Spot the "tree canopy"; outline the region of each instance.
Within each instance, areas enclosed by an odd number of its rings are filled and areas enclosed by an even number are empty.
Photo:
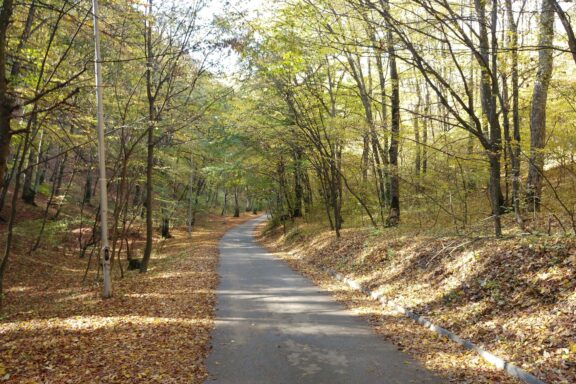
[[[343,228],[370,226],[380,230],[391,227],[458,233],[489,230],[496,236],[527,232],[572,233],[576,230],[574,183],[574,35],[570,21],[572,6],[552,0],[446,2],[442,0],[294,0],[249,4],[198,1],[172,2],[110,0],[101,3],[101,37],[112,257],[117,257],[123,242],[135,230],[147,238],[139,270],[146,273],[153,250],[152,239],[157,228],[168,238],[172,226],[186,225],[191,233],[198,212],[269,211],[276,224],[300,217],[331,227],[338,238]],[[35,227],[35,250],[40,246],[58,218],[68,220],[68,228],[91,227],[91,237],[80,239],[82,255],[98,245],[98,203],[91,3],[84,1],[34,1],[23,3],[4,0],[0,13],[0,178],[3,182],[0,200],[7,229],[1,277],[8,263],[14,231],[19,231],[18,214],[21,204],[42,205],[46,211]]]

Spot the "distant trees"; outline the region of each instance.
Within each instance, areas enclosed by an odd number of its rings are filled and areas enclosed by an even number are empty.
[[[146,247],[140,269],[145,272],[149,264],[154,237],[161,230],[168,237],[171,225],[188,222],[193,225],[196,212],[209,208],[209,195],[218,197],[218,186],[207,186],[205,168],[217,157],[209,144],[212,139],[214,121],[208,114],[222,109],[232,89],[214,79],[215,63],[211,57],[224,47],[209,20],[199,17],[204,1],[183,5],[177,2],[147,3],[146,7],[123,1],[111,1],[101,5],[103,69],[109,181],[111,253],[114,267],[124,274],[120,256],[137,259],[133,248],[135,233],[146,232]],[[80,256],[92,255],[99,244],[97,194],[94,159],[96,143],[92,64],[94,56],[90,6],[82,2],[56,1],[45,3],[35,0],[28,2],[3,1],[0,10],[0,178],[1,182],[0,205],[6,228],[0,264],[0,301],[2,284],[14,240],[24,235],[29,242],[31,254],[69,231],[77,231]],[[19,214],[19,201],[40,206],[37,217],[23,221]],[[192,164],[183,163],[180,158],[183,154],[195,160]],[[195,167],[193,177],[189,179],[190,167]],[[67,229],[56,232],[61,224]],[[239,190],[238,199],[242,198],[243,191]]]
[[[346,226],[441,228],[458,232],[491,219],[496,237],[513,228],[505,218],[511,211],[520,231],[574,231],[576,221],[574,126],[576,44],[570,19],[574,10],[555,0],[447,2],[443,0],[301,0],[276,4],[270,13],[249,22],[232,8],[212,22],[201,16],[204,3],[152,2],[138,5],[120,0],[102,5],[102,42],[110,201],[111,254],[117,268],[119,258],[137,259],[133,244],[136,233],[146,233],[140,271],[148,270],[156,234],[170,236],[173,224],[186,224],[191,234],[198,211],[207,210],[225,214],[268,209],[279,222],[298,217],[324,222],[339,237]],[[38,221],[34,220],[32,252],[47,243],[59,218],[69,223],[67,229],[78,231],[78,244],[82,258],[98,246],[98,227],[92,70],[93,50],[90,10],[81,2],[62,1],[17,3],[5,0],[0,9],[0,218],[6,220],[6,238],[0,264],[0,284],[19,225],[19,202],[40,206]],[[231,48],[240,56],[241,73],[219,80],[217,70],[233,66],[221,55]],[[563,28],[553,30],[556,17]]]
[[[186,61],[189,54],[198,53],[199,36],[195,36],[199,31],[198,14],[203,6],[201,2],[196,2],[186,8],[179,8],[174,6],[170,9],[155,8],[152,0],[148,0],[144,39],[146,62],[145,78],[148,119],[146,146],[147,146],[145,203],[146,215],[146,242],[140,272],[146,273],[152,250],[153,228],[153,195],[154,191],[153,170],[155,164],[154,149],[159,145],[169,143],[175,132],[185,127],[179,126],[166,126],[161,123],[165,113],[169,113],[173,119],[181,112],[179,108],[183,107],[186,112],[191,113],[186,102],[192,102],[191,97],[198,79],[205,71],[202,61],[193,64]],[[163,233],[168,234],[169,220],[165,217],[163,221]],[[192,120],[190,116],[185,116],[183,120]],[[153,11],[158,10],[158,15]]]
[[[317,194],[328,225],[339,235],[343,222],[354,222],[365,213],[373,225],[394,226],[401,222],[400,201],[407,207],[409,220],[415,220],[411,211],[430,211],[431,206],[448,216],[457,229],[482,219],[482,209],[473,195],[487,194],[495,236],[503,235],[502,215],[512,210],[520,228],[528,231],[526,212],[537,208],[542,198],[542,181],[545,176],[547,110],[554,58],[565,50],[554,46],[554,11],[564,24],[569,46],[573,43],[570,23],[565,10],[552,0],[524,2],[522,6],[511,1],[450,3],[439,0],[412,0],[408,2],[359,0],[303,0],[278,7],[273,18],[260,20],[256,38],[250,41],[253,31],[237,31],[247,37],[237,49],[242,53],[253,76],[265,81],[286,104],[285,132],[295,132],[304,150],[298,158],[304,158],[313,194]],[[290,184],[285,177],[277,177],[276,201],[291,204],[291,195],[301,195],[300,175]],[[566,202],[574,197],[556,193],[552,193],[559,209],[568,214]],[[277,164],[279,170],[292,168],[280,151]],[[537,29],[527,15],[535,11],[539,14]],[[525,90],[529,84],[535,85],[531,96]],[[293,136],[285,134],[285,144],[289,146]],[[572,113],[567,103],[563,104],[565,113]],[[305,214],[317,214],[313,206]],[[527,174],[522,173],[522,163],[526,164]]]

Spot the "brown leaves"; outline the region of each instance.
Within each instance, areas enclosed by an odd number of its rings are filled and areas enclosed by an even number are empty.
[[[191,240],[184,231],[174,230],[174,238],[166,241],[151,262],[151,271],[144,275],[132,271],[122,280],[114,278],[114,298],[102,301],[97,288],[80,286],[85,260],[78,260],[76,255],[64,255],[56,253],[34,255],[33,261],[15,255],[14,260],[19,260],[12,271],[7,295],[8,315],[0,324],[0,380],[9,383],[53,382],[58,383],[84,383],[88,382],[111,383],[201,383],[208,376],[202,362],[207,352],[214,313],[214,289],[218,280],[216,271],[219,237],[232,225],[241,220],[230,220],[227,226],[215,221],[208,222],[196,230]],[[40,274],[33,271],[40,261],[47,264],[47,270]]]
[[[347,229],[338,242],[329,231],[308,228],[306,223],[298,223],[298,231],[307,232],[306,242],[283,243],[282,233],[274,233],[264,239],[266,245],[277,251],[288,250],[292,256],[280,253],[291,265],[333,292],[348,305],[367,316],[380,332],[416,356],[429,368],[437,371],[459,383],[515,382],[467,352],[443,339],[437,339],[411,321],[385,312],[377,305],[327,278],[321,271],[321,267],[328,267],[347,275],[405,306],[423,314],[433,322],[449,329],[533,373],[546,382],[576,383],[576,245],[574,239],[541,237],[514,238],[506,240],[453,238],[439,239],[421,236],[408,239],[389,235],[370,236],[366,230]]]

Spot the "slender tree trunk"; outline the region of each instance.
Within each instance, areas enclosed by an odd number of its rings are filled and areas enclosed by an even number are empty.
[[[373,43],[377,46],[376,51],[376,65],[378,73],[380,96],[380,107],[382,132],[384,133],[384,138],[380,147],[380,159],[382,163],[382,169],[383,185],[381,186],[382,192],[383,206],[388,205],[390,201],[389,188],[385,187],[390,184],[389,165],[389,160],[387,151],[388,149],[388,137],[389,133],[387,120],[388,118],[386,92],[386,86],[385,71],[382,58],[383,51],[379,43],[378,45],[375,40]]]
[[[423,119],[422,140],[422,174],[426,174],[428,169],[428,120],[427,118],[430,114],[430,96],[429,91],[426,85],[426,92],[425,101],[424,114],[425,118]]]
[[[383,216],[383,210],[386,203],[386,182],[384,174],[384,168],[382,164],[385,160],[386,155],[383,154],[384,151],[380,143],[376,128],[376,124],[373,112],[371,94],[371,86],[367,87],[364,78],[362,67],[359,59],[353,57],[352,53],[347,53],[347,57],[351,73],[356,83],[364,111],[366,123],[369,129],[369,135],[372,153],[373,167],[376,178],[376,186],[381,216]],[[376,41],[373,35],[371,38],[372,43],[376,46]],[[377,61],[377,67],[381,65],[381,60]],[[380,79],[381,84],[384,80]]]
[[[7,168],[7,161],[10,151],[10,144],[12,136],[11,123],[13,116],[13,110],[15,103],[8,90],[7,65],[7,53],[6,51],[8,38],[7,33],[10,24],[14,6],[13,0],[3,0],[2,7],[0,13],[0,180],[4,180],[5,173]]]
[[[36,195],[35,184],[35,172],[36,166],[32,165],[37,161],[37,158],[40,154],[41,148],[41,139],[39,143],[38,153],[35,149],[33,145],[31,145],[28,157],[28,165],[25,170],[23,175],[24,181],[22,187],[22,195],[21,197],[24,202],[31,205],[36,205],[35,200]],[[33,140],[37,133],[37,126],[34,133],[32,134]],[[35,121],[31,126],[36,126]],[[31,119],[35,120],[34,116],[31,117]]]
[[[148,128],[147,162],[146,175],[146,195],[145,199],[146,219],[146,239],[144,252],[140,270],[141,273],[146,273],[151,255],[153,242],[153,196],[153,177],[154,147],[154,123],[151,121]]]
[[[36,238],[36,240],[29,252],[31,253],[37,250],[41,243],[46,224],[48,220],[49,212],[50,208],[53,204],[54,197],[56,196],[56,192],[57,178],[54,178],[51,193],[46,204],[42,222],[40,230]],[[68,189],[72,182],[75,174],[75,168],[68,184]],[[59,207],[53,220],[56,220],[59,214],[60,208]]]
[[[146,173],[146,239],[142,262],[140,269],[140,273],[145,273],[147,270],[152,251],[153,239],[153,176],[154,154],[154,132],[156,124],[156,115],[155,96],[152,88],[154,61],[154,55],[152,41],[152,21],[150,20],[152,16],[152,0],[148,0],[148,19],[146,22],[146,55],[147,61],[146,82],[146,87],[149,111],[148,112],[147,152]]]
[[[55,196],[60,196],[61,192],[62,183],[66,167],[68,156],[68,152],[66,152],[63,156],[63,158],[59,165],[59,168],[56,177],[55,192]]]
[[[554,10],[549,0],[542,0],[538,43],[539,47],[539,54],[538,69],[534,85],[532,100],[530,120],[530,132],[531,136],[530,149],[530,162],[528,168],[528,176],[526,186],[526,201],[529,209],[536,211],[540,210],[542,186],[542,176],[544,169],[544,157],[543,150],[545,145],[546,135],[546,110],[548,90],[553,68],[553,48],[552,48],[554,33]]]
[[[363,136],[363,150],[361,160],[361,165],[362,179],[364,183],[366,183],[368,179],[369,160],[370,154],[370,140],[369,135],[370,134],[366,133]]]
[[[294,150],[294,194],[295,198],[294,205],[292,213],[292,217],[302,217],[302,206],[304,194],[302,183],[302,158],[303,152],[301,148],[297,147]]]
[[[496,21],[496,0],[494,0],[491,16],[491,22],[489,22],[486,16],[485,3],[481,0],[475,0],[475,7],[479,22],[479,32],[481,63],[480,96],[483,114],[488,123],[490,136],[489,143],[485,148],[489,161],[490,168],[489,175],[489,196],[491,207],[495,233],[496,237],[501,237],[502,233],[500,214],[502,209],[502,195],[500,181],[501,133],[497,113],[497,102],[496,98],[498,91],[495,52],[497,48],[497,44],[495,35]],[[490,60],[490,44],[487,25],[492,25],[492,60]]]
[[[73,182],[77,171],[77,169],[74,165],[72,171],[70,178],[62,195],[59,199],[57,205],[57,210],[53,217],[52,216],[52,220],[57,220],[60,214],[61,214],[62,208],[65,202],[72,185]]]
[[[171,238],[172,237],[170,233],[170,229],[169,218],[164,217],[163,219],[162,217],[161,236],[166,239],[169,238]]]
[[[391,30],[388,30],[388,44],[389,66],[391,85],[391,97],[390,101],[391,105],[391,138],[389,152],[390,165],[391,169],[390,186],[390,209],[387,221],[387,226],[396,226],[400,219],[400,184],[398,162],[400,126],[400,105],[399,82],[399,76],[396,61],[395,47]],[[388,0],[385,0],[387,7],[388,5]]]
[[[221,216],[224,216],[226,214],[227,208],[228,191],[226,188],[224,191],[224,198],[223,205],[221,213]]]
[[[338,152],[334,148],[334,152],[330,161],[330,192],[331,204],[333,209],[334,221],[334,228],[337,238],[340,238],[341,221],[341,217],[339,199],[337,180],[338,175],[336,153]]]
[[[21,155],[22,143],[21,141],[17,148],[16,152],[13,156],[11,173],[5,174],[5,178],[3,182],[1,195],[0,196],[0,212],[3,211],[5,205],[7,193],[8,193],[9,187],[16,173],[18,162]]]
[[[19,161],[16,177],[14,189],[12,197],[10,215],[8,221],[6,238],[2,260],[0,260],[0,314],[3,309],[3,287],[4,277],[8,264],[14,235],[13,231],[16,219],[18,196],[20,189],[20,181],[26,154],[28,150],[30,142],[30,130],[28,129],[25,134],[22,154]],[[0,19],[2,17],[0,13]],[[1,53],[0,57],[2,57]],[[1,35],[1,28],[0,33]]]
[[[329,222],[330,230],[334,231],[335,227],[330,208],[332,205],[331,189],[330,186],[331,182],[330,182],[328,166],[326,160],[322,157],[320,161],[320,166],[318,170],[318,177],[320,181],[325,211]]]
[[[194,160],[192,155],[190,155],[190,164],[189,187],[188,206],[187,219],[187,223],[188,235],[192,237],[192,231],[194,223],[193,221],[194,203],[194,192],[193,188],[194,178]]]
[[[280,191],[286,202],[287,208],[287,214],[292,215],[293,209],[290,195],[289,194],[286,176],[284,160],[280,159],[277,167],[277,171],[279,183]]]
[[[235,187],[234,190],[234,205],[235,203],[234,210],[234,217],[240,217],[240,209],[238,191],[238,187]]]
[[[521,215],[520,204],[520,150],[521,152],[520,141],[519,102],[519,86],[518,63],[518,33],[513,11],[512,6],[512,0],[506,0],[505,3],[507,16],[508,30],[508,45],[511,52],[511,75],[512,109],[512,131],[513,140],[510,144],[509,149],[511,162],[512,184],[512,204],[517,224],[523,229],[524,223]]]
[[[420,129],[419,125],[420,113],[421,98],[419,96],[417,104],[415,108],[415,112],[413,119],[414,132],[415,146],[415,173],[417,177],[420,176],[421,170],[421,154],[420,133]],[[418,96],[420,94],[418,86]]]
[[[90,151],[89,157],[89,161],[90,161],[87,167],[85,183],[84,188],[83,199],[83,203],[87,205],[90,205],[92,197],[93,174],[92,163],[92,154]]]

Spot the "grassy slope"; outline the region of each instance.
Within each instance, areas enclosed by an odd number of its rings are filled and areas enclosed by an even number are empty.
[[[228,228],[249,218],[234,219],[212,216],[203,218],[195,229],[192,239],[182,230],[173,230],[174,237],[164,241],[156,240],[156,253],[151,260],[149,272],[145,275],[128,271],[124,279],[119,279],[118,269],[114,267],[114,298],[102,301],[99,297],[99,284],[92,269],[85,284],[82,280],[88,259],[79,259],[74,236],[60,244],[49,244],[31,255],[27,255],[32,235],[24,233],[18,236],[13,257],[6,275],[6,311],[0,321],[0,381],[12,383],[54,382],[61,383],[123,383],[127,382],[202,383],[206,376],[203,360],[213,323],[215,298],[214,291],[218,278],[216,272],[219,239]]]
[[[279,229],[268,232],[262,239],[266,246],[278,252],[295,267],[336,292],[344,301],[367,316],[380,332],[419,358],[428,368],[462,383],[514,382],[483,363],[472,354],[441,340],[423,328],[394,314],[385,312],[375,304],[326,279],[317,267],[330,267],[378,290],[399,304],[423,314],[437,324],[445,327],[522,367],[551,383],[576,383],[576,251],[574,238],[529,237],[501,240],[457,237],[433,238],[424,236],[398,237],[366,230],[345,229],[341,240],[335,240],[333,233],[312,225],[298,222],[285,234]]]

